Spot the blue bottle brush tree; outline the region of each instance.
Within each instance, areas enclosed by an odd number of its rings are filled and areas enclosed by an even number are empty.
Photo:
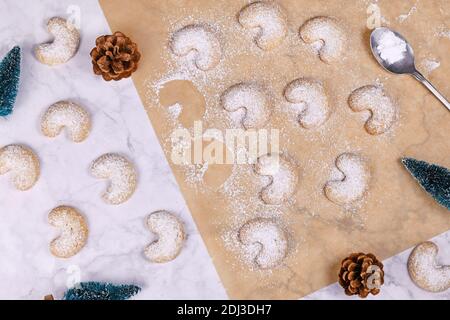
[[[81,282],[74,287],[67,290],[64,295],[63,300],[126,300],[138,293],[141,289],[140,287],[133,285],[116,285],[111,283],[93,282]]]
[[[20,74],[21,52],[20,47],[16,46],[10,50],[0,63],[0,116],[6,116],[12,113],[17,94],[18,93]]]
[[[411,158],[403,158],[402,163],[411,174],[426,191],[440,204],[450,210],[450,171],[446,168],[433,164]]]

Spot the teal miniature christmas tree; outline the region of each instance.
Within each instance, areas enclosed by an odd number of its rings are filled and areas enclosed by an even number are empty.
[[[92,282],[82,282],[74,287],[67,290],[64,295],[63,300],[126,300],[138,293],[141,289],[140,287],[133,285],[115,285],[110,283]]]
[[[16,46],[10,50],[3,60],[0,63],[0,116],[6,116],[12,113],[14,105],[18,91],[19,85],[20,73],[21,51],[20,47]]]
[[[402,162],[406,168],[424,189],[440,204],[450,210],[450,171],[446,168],[436,165],[427,163],[427,162],[409,158],[403,158]]]

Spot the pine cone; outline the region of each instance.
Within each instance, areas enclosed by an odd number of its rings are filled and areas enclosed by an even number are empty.
[[[102,75],[103,79],[107,81],[114,80],[118,81],[124,78],[130,77],[133,72],[137,70],[139,60],[141,56],[138,50],[137,44],[131,41],[132,40],[120,32],[116,32],[112,35],[107,35],[101,36],[96,39],[96,47],[92,49],[90,53],[92,60],[94,73],[97,75]]]
[[[341,261],[341,267],[338,278],[339,278],[339,284],[344,288],[347,295],[358,295],[362,298],[366,298],[369,293],[376,295],[380,292],[380,288],[384,281],[383,264],[372,254],[354,253]]]

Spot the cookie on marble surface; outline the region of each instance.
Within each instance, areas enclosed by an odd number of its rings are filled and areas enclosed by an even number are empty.
[[[287,19],[286,15],[280,6],[275,3],[271,2],[257,1],[246,6],[238,13],[238,22],[246,29],[260,29],[254,40],[258,47],[265,51],[270,50],[281,44],[283,40],[286,36],[288,31]]]
[[[144,254],[149,261],[157,263],[162,263],[170,261],[176,258],[181,251],[185,238],[184,228],[182,222],[174,215],[166,211],[156,211],[148,216],[146,221],[147,227],[150,231],[158,236],[157,240],[147,246],[144,251]]]
[[[321,45],[318,53],[321,60],[327,63],[334,63],[343,57],[346,48],[347,38],[346,32],[338,20],[332,17],[318,16],[320,17],[315,17],[305,22],[300,28],[300,36],[306,44],[311,44],[320,43]]]
[[[63,18],[58,17],[54,17],[48,20],[47,26],[48,32],[55,38],[52,42],[40,44],[35,49],[35,56],[40,62],[51,66],[65,63],[75,55],[78,49],[80,42],[80,32],[75,26]]]
[[[0,149],[0,176],[10,171],[12,175],[12,182],[17,189],[23,191],[30,189],[37,181],[40,175],[40,163],[38,158],[34,152],[29,148],[22,145],[14,144],[12,145],[8,145]]]
[[[285,232],[275,222],[270,219],[260,218],[256,218],[247,222],[240,228],[238,236],[241,243],[245,245],[251,245],[258,244],[259,248],[258,252],[254,259],[255,264],[261,269],[270,269],[279,266],[287,254],[288,244],[287,238]]]
[[[60,134],[63,128],[66,128],[67,134],[70,139],[75,142],[81,142],[87,138],[89,134],[91,126],[90,114],[82,107],[70,101],[59,101],[48,108],[41,120],[41,130],[44,135],[48,137],[55,137]]]
[[[68,206],[58,206],[49,213],[48,218],[49,224],[60,230],[60,235],[50,242],[50,252],[56,257],[63,258],[68,258],[78,253],[86,244],[88,235],[88,228],[85,219],[75,208]]]
[[[418,287],[431,292],[441,292],[450,288],[450,265],[439,265],[437,262],[438,246],[432,242],[428,241],[421,243],[414,248],[409,257],[407,265],[409,274],[412,280]]]
[[[117,205],[126,201],[131,197],[135,190],[137,185],[137,174],[134,165],[126,157],[113,153],[108,153],[101,156],[94,161],[91,166],[91,174],[95,177],[101,179],[108,179],[110,183],[106,190],[102,196],[105,202],[110,204]]]

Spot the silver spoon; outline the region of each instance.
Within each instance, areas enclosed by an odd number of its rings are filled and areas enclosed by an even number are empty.
[[[395,74],[409,74],[419,81],[436,96],[450,112],[450,104],[444,96],[416,69],[414,61],[414,54],[413,50],[405,38],[397,32],[385,27],[380,27],[373,30],[370,37],[370,43],[372,52],[376,59],[386,70]],[[382,58],[382,54],[379,50],[381,36],[387,32],[392,32],[395,36],[406,44],[406,50],[403,54],[402,58],[392,63]]]

